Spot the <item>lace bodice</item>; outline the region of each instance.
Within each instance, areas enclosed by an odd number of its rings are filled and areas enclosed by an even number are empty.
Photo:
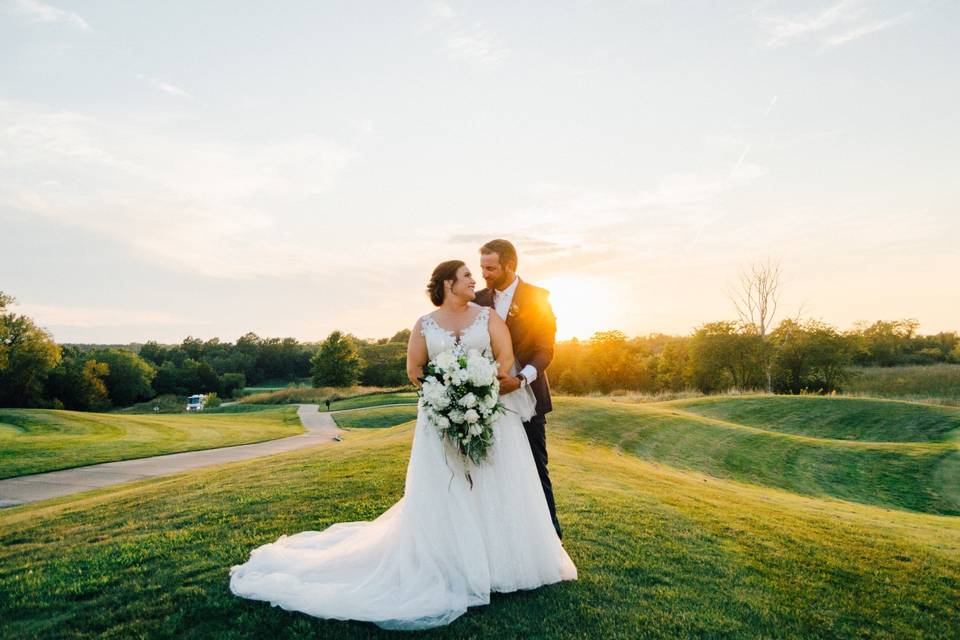
[[[482,307],[478,315],[470,325],[463,329],[459,336],[455,332],[442,328],[429,313],[421,318],[421,332],[425,339],[430,360],[438,355],[459,345],[465,352],[474,349],[491,353],[491,345],[488,327],[489,307]]]

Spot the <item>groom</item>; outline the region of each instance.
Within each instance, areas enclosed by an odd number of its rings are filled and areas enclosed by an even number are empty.
[[[511,334],[518,375],[503,375],[500,380],[500,393],[506,394],[526,385],[530,386],[536,399],[536,414],[524,424],[553,524],[558,536],[563,537],[557,517],[551,482],[547,467],[548,459],[545,434],[546,414],[553,410],[546,370],[553,357],[556,328],[556,319],[548,299],[549,293],[545,290],[522,281],[516,274],[518,259],[515,247],[508,240],[496,239],[487,243],[480,248],[482,275],[488,286],[477,293],[474,302],[479,305],[491,307],[505,320]]]

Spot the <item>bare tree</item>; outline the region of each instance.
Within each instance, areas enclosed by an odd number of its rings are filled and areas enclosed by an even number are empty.
[[[768,337],[780,304],[782,275],[779,262],[768,258],[764,261],[756,261],[741,271],[737,285],[729,294],[742,324],[745,328],[759,336],[764,343],[763,358],[763,365],[766,381],[766,392],[772,392],[773,347]],[[797,312],[795,321],[799,321],[803,306]]]
[[[754,263],[740,273],[738,286],[729,294],[742,323],[761,337],[765,337],[772,325],[780,300],[781,276],[779,261],[768,260]]]

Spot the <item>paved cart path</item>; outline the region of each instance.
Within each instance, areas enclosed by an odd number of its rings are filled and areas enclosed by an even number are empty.
[[[104,463],[69,469],[22,476],[0,480],[0,507],[9,507],[126,482],[170,474],[213,465],[265,456],[330,442],[341,432],[328,412],[320,412],[318,404],[300,404],[297,414],[307,431],[303,434],[257,443],[178,453]]]

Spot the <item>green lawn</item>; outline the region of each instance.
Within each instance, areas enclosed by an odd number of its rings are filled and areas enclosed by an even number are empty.
[[[473,609],[448,627],[403,637],[456,638],[955,638],[960,611],[960,519],[801,496],[772,488],[724,480],[643,460],[582,434],[596,435],[609,419],[629,419],[637,408],[600,401],[561,401],[549,427],[551,466],[567,548],[580,570],[580,580],[522,593],[497,595],[490,606]],[[412,428],[405,425],[389,429],[350,431],[336,447],[324,446],[0,511],[0,638],[357,638],[400,637],[363,623],[322,621],[230,595],[228,568],[245,560],[250,550],[283,534],[322,529],[334,522],[374,518],[401,496]]]
[[[416,392],[412,391],[400,392],[359,396],[331,402],[331,411],[338,411],[392,404],[403,404],[416,405],[418,400]],[[326,406],[321,404],[321,410]]]
[[[934,442],[948,439],[949,434],[960,429],[960,410],[927,406],[905,402],[864,400],[841,397],[803,396],[747,396],[738,398],[722,397],[709,397],[673,402],[669,405],[692,413],[760,428],[822,438],[882,442]]]
[[[417,415],[417,408],[415,404],[405,406],[383,407],[366,408],[349,410],[341,413],[332,413],[333,417],[338,426],[346,428],[379,428],[395,426],[411,420],[415,420]]]
[[[304,431],[294,407],[259,407],[246,405],[254,410],[234,409],[232,404],[221,412],[174,415],[129,415],[50,410],[0,409],[0,479],[104,462],[256,442],[295,435]]]
[[[325,400],[329,399],[335,402],[344,402],[350,400],[358,402],[365,402],[365,404],[348,404],[340,408],[352,408],[360,406],[369,406],[373,404],[383,404],[393,397],[406,398],[415,397],[415,393],[409,387],[395,388],[365,387],[333,388],[317,388],[305,386],[299,386],[248,395],[240,399],[240,403],[271,404],[316,403],[323,405]]]
[[[748,397],[711,398],[704,404],[686,400],[654,404],[615,403],[604,399],[560,398],[548,420],[548,434],[563,430],[589,441],[616,446],[621,451],[679,468],[709,473],[714,476],[774,487],[812,496],[834,497],[886,507],[952,515],[960,515],[960,450],[956,439],[939,442],[865,442],[800,435],[694,414],[689,408],[721,414],[741,414],[756,417],[755,400]],[[857,402],[864,412],[881,411],[897,403],[844,398],[814,397],[801,399],[814,415],[827,415],[830,410],[838,412],[832,423],[839,424]],[[767,397],[771,407],[767,413],[784,423],[785,407],[777,397]],[[945,410],[955,417],[959,410],[918,405],[920,409],[938,413]],[[890,431],[908,431],[891,422]],[[813,422],[810,431],[823,430]],[[794,421],[792,428],[798,431],[802,428]]]

